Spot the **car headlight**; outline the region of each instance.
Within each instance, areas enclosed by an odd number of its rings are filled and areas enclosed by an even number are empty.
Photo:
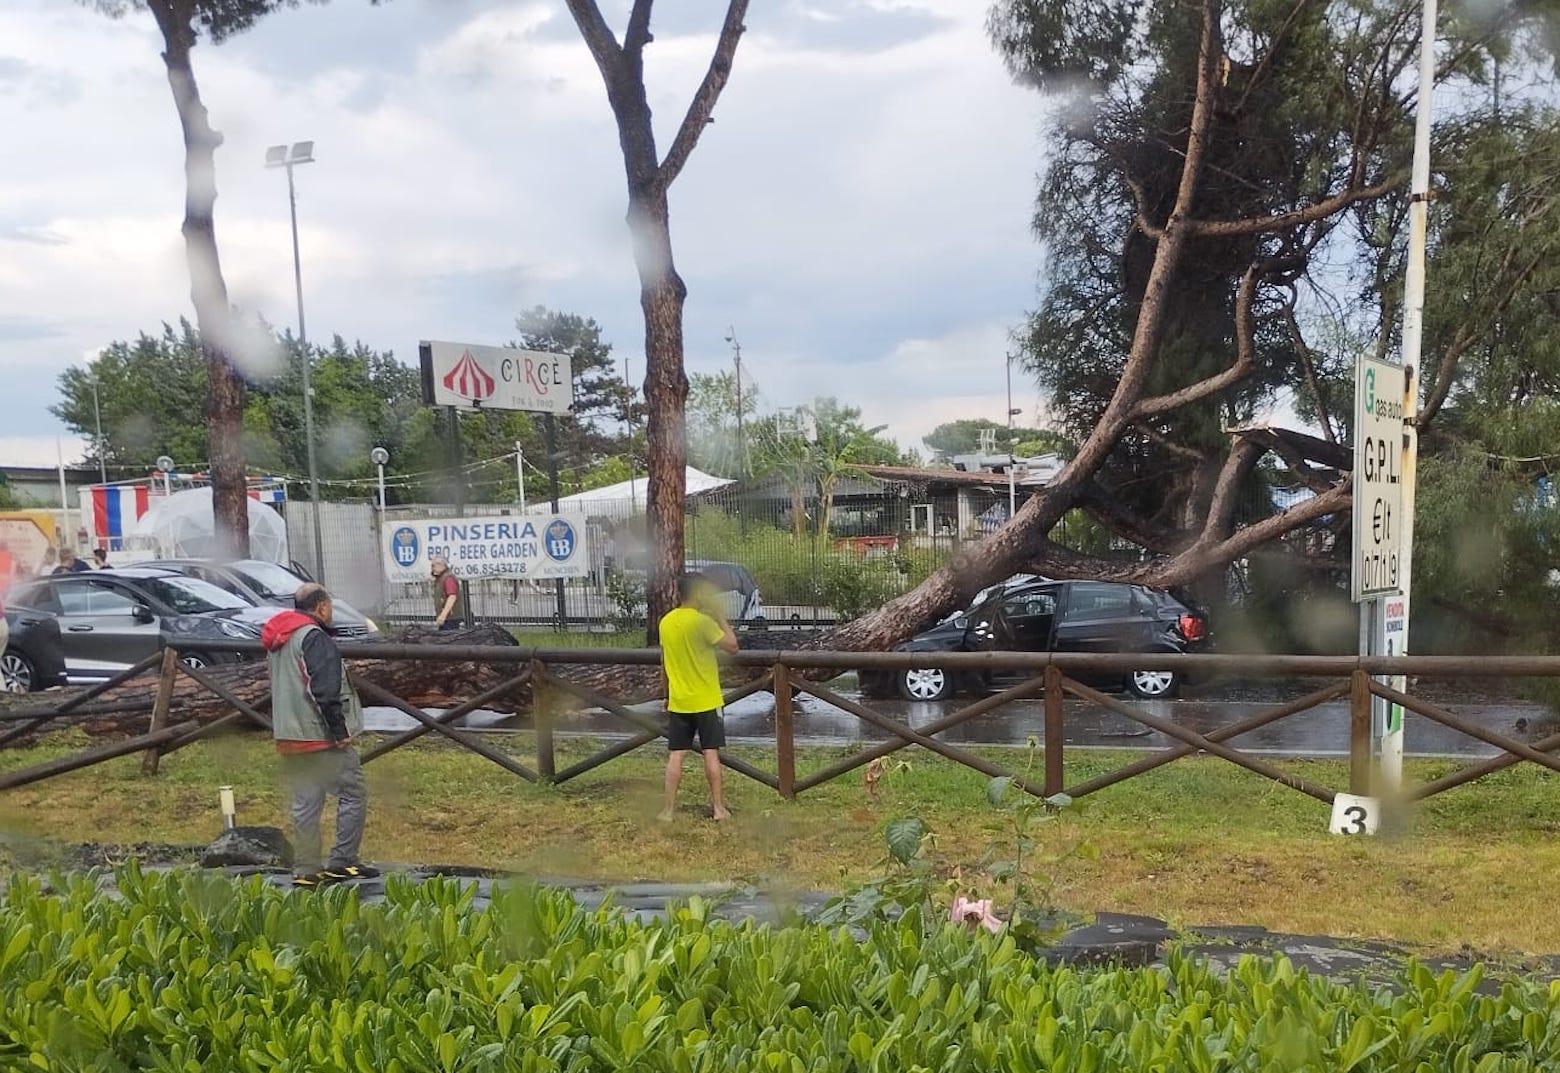
[[[221,632],[236,639],[251,640],[259,636],[259,632],[248,624],[225,620],[218,620],[218,627]]]
[[[365,620],[368,631],[376,634],[382,632],[374,619],[365,617]]]

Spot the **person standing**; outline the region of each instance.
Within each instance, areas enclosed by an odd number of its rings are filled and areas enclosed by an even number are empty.
[[[109,563],[107,550],[101,547],[97,547],[92,550],[93,562],[90,568],[97,569],[109,569],[111,564]]]
[[[435,613],[434,624],[440,630],[454,630],[465,625],[466,612],[464,598],[459,581],[449,570],[447,560],[436,555],[430,561]]]
[[[697,738],[711,795],[714,820],[723,821],[731,817],[724,803],[719,751],[725,744],[723,703],[716,650],[737,653],[738,641],[719,608],[710,585],[701,574],[685,574],[678,581],[679,606],[667,613],[658,623],[663,665],[668,691],[668,760],[665,777],[665,804],[657,819],[669,823],[675,815],[676,800],[686,758]]]
[[[57,566],[52,569],[51,574],[58,575],[79,572],[86,572],[91,569],[86,562],[78,558],[74,550],[68,546],[60,548]]]
[[[377,875],[378,871],[361,863],[359,855],[366,817],[367,790],[354,740],[364,727],[361,702],[350,683],[341,653],[327,629],[334,618],[331,595],[318,583],[308,583],[294,593],[294,610],[279,612],[265,624],[261,640],[267,652],[272,691],[273,736],[291,796],[291,818],[295,841],[294,886],[306,887]],[[329,796],[337,798],[335,844],[321,868],[321,816]]]

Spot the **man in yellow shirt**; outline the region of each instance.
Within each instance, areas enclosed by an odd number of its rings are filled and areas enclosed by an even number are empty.
[[[719,749],[725,745],[723,704],[716,650],[734,654],[738,649],[736,636],[720,611],[712,588],[700,573],[682,575],[678,583],[679,606],[662,617],[659,624],[662,663],[668,685],[668,763],[665,778],[665,807],[657,818],[664,822],[672,821],[684,762],[697,734],[713,805],[713,819],[724,822],[731,814],[724,804]]]

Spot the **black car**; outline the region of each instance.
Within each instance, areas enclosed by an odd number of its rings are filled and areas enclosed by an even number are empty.
[[[9,633],[9,640],[0,658],[0,690],[18,693],[41,690],[66,683],[66,672],[59,625],[54,617],[30,607],[7,603],[4,614]]]
[[[897,651],[925,652],[989,650],[1128,653],[1157,651],[1187,653],[1200,650],[1208,637],[1205,617],[1168,592],[1141,585],[1105,582],[1037,580],[989,591],[967,609],[896,647]],[[962,674],[931,667],[901,671],[860,671],[863,692],[881,697],[896,694],[914,701],[940,700],[961,689],[985,689],[1030,676],[1021,672]],[[1141,698],[1172,697],[1180,685],[1179,675],[1170,671],[1140,670],[1101,685],[1123,687]]]
[[[43,577],[16,587],[11,596],[21,603],[56,617],[63,644],[67,675],[72,683],[106,679],[173,642],[179,645],[182,661],[195,668],[239,658],[231,654],[202,650],[202,641],[258,640],[263,624],[279,611],[276,607],[257,607],[209,583],[166,570],[136,567]]]
[[[150,568],[168,570],[206,581],[239,597],[254,606],[292,607],[294,594],[308,579],[292,569],[265,560],[240,560],[229,563],[220,563],[210,560],[176,559],[149,561],[140,565]],[[333,619],[328,631],[340,640],[378,640],[382,636],[376,623],[351,605],[332,596]]]

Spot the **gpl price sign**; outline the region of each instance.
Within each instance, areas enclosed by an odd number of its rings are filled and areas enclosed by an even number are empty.
[[[1402,593],[1402,484],[1405,450],[1403,425],[1406,380],[1404,367],[1372,359],[1362,359],[1358,362],[1355,407],[1355,450],[1353,496],[1353,546],[1352,597],[1356,602]]]

